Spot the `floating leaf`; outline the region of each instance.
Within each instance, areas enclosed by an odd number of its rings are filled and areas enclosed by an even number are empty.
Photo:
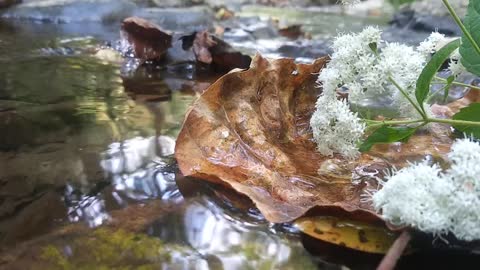
[[[381,143],[405,142],[416,132],[416,128],[403,127],[398,127],[382,126],[374,131],[360,146],[359,149],[362,152],[369,151],[374,144]]]
[[[462,63],[468,71],[480,77],[480,55],[475,48],[468,38],[464,34],[462,37],[462,44],[460,48],[461,60]],[[467,11],[467,15],[464,20],[464,24],[467,30],[472,36],[476,44],[480,46],[480,1],[470,0]]]
[[[421,73],[417,81],[415,95],[418,103],[423,109],[423,104],[428,95],[430,91],[430,87],[432,80],[439,70],[443,64],[449,57],[461,44],[460,39],[457,39],[442,47],[439,51],[435,53],[431,59],[424,68]]]
[[[337,245],[365,252],[372,253],[385,254],[394,242],[397,236],[397,234],[390,231],[384,226],[368,224],[368,223],[349,220],[328,216],[317,216],[315,217],[307,217],[298,219],[294,224],[304,233],[314,238]]]
[[[467,107],[461,109],[460,112],[456,113],[452,118],[455,120],[473,121],[478,122],[480,123],[480,103],[475,103],[471,104]],[[463,132],[468,136],[472,135],[476,138],[480,138],[480,127],[476,126],[462,125],[456,124],[458,125],[453,125],[456,129]]]

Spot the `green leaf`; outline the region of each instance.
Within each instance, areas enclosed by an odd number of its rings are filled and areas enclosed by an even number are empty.
[[[418,103],[423,109],[423,104],[428,95],[430,91],[430,87],[432,80],[439,70],[443,64],[449,57],[461,44],[460,39],[456,39],[443,47],[436,53],[435,53],[431,59],[424,68],[421,73],[417,81],[415,95]]]
[[[471,121],[480,122],[480,103],[472,103],[467,107],[463,108],[456,114],[451,119],[458,120]],[[471,126],[467,125],[460,125],[456,124],[458,125],[453,125],[454,128],[460,131],[465,133],[468,136],[472,135],[476,138],[480,138],[480,127]]]
[[[374,42],[369,44],[368,43],[369,48],[376,54],[378,53],[378,46],[376,42]]]
[[[472,44],[469,40],[464,34],[462,37],[462,44],[460,48],[460,53],[462,57],[461,62],[466,69],[470,72],[480,77],[480,55],[475,49]],[[480,44],[480,1],[476,0],[470,0],[466,16],[464,20],[464,24],[467,30],[472,36],[474,40],[477,44]]]
[[[373,145],[379,143],[407,142],[410,137],[414,134],[417,128],[416,127],[412,128],[406,127],[391,127],[386,125],[381,127],[376,130],[360,145],[359,150],[363,152],[370,150]]]

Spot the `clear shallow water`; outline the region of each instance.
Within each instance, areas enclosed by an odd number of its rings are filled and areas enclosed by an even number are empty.
[[[274,225],[267,222],[248,200],[221,188],[193,179],[186,179],[179,174],[172,156],[176,137],[189,104],[219,76],[195,74],[192,64],[181,64],[165,67],[142,67],[134,72],[108,51],[102,57],[96,53],[99,47],[108,43],[115,45],[118,36],[118,25],[94,23],[44,24],[2,21],[0,25],[0,269],[160,269],[346,269],[374,269],[380,258],[316,242],[300,234],[289,224]],[[315,34],[329,36],[332,32],[320,17],[312,17],[305,26]],[[248,47],[246,51],[254,49],[268,38],[248,44],[241,40],[234,44]],[[292,55],[309,60],[302,50],[291,50]],[[359,27],[362,23],[347,20],[348,27]],[[270,43],[275,50],[278,39]],[[294,13],[291,18],[303,18]],[[304,246],[317,255],[312,256]]]
[[[95,50],[106,41],[116,40],[119,36],[109,28],[100,25],[91,32],[79,26],[12,24],[0,23],[0,269],[58,269],[102,267],[113,268],[120,262],[126,267],[152,269],[316,269],[318,263],[303,247],[292,226],[274,226],[265,221],[249,201],[226,192],[221,192],[205,183],[181,177],[172,158],[175,141],[188,106],[215,78],[211,76],[196,76],[189,65],[164,68],[142,68],[135,72],[122,73],[121,64],[96,58]],[[163,251],[154,256],[132,255],[132,250],[139,250],[134,241],[158,241]]]

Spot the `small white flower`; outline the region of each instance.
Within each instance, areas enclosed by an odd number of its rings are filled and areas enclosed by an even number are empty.
[[[382,183],[383,188],[374,194],[372,198],[375,209],[380,212],[386,220],[398,225],[408,225],[429,233],[440,234],[451,232],[459,239],[469,241],[480,239],[480,165],[480,145],[468,139],[456,140],[452,147],[447,159],[451,162],[451,167],[442,173],[437,165],[430,166],[425,162],[404,168],[388,178],[386,183]]]
[[[467,71],[465,67],[462,65],[461,60],[461,56],[459,51],[458,49],[454,51],[454,52],[450,57],[449,67],[448,68],[454,76],[458,76],[461,74],[466,72]]]
[[[377,27],[371,26],[367,26],[367,27],[363,29],[363,31],[358,34],[359,39],[363,42],[368,45],[374,43],[380,43],[381,41],[381,34],[382,34],[381,30]]]
[[[438,51],[446,40],[446,36],[437,32],[432,32],[431,34],[425,41],[421,42],[417,48],[417,51],[424,54],[426,57],[430,57],[431,55],[432,54]]]
[[[318,99],[316,105],[316,109],[310,121],[313,132],[313,137],[317,144],[318,151],[324,155],[330,156],[337,152],[347,158],[352,159],[358,156],[359,152],[357,146],[357,144],[363,135],[366,127],[364,123],[358,118],[356,113],[351,112],[346,101],[337,100],[335,96],[325,95],[321,95]]]

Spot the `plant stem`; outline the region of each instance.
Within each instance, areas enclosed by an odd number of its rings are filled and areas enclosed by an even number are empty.
[[[450,84],[454,85],[461,86],[469,88],[476,90],[480,90],[480,87],[472,85],[459,82],[457,82],[455,81]],[[446,84],[447,80],[443,78],[439,77],[435,77],[435,79],[440,81],[439,83],[435,83],[435,82],[432,84]]]
[[[366,121],[369,126],[375,126],[380,125],[378,126],[385,125],[406,125],[408,124],[421,123],[426,121],[423,119],[417,119],[415,120],[397,120],[385,121],[367,120]]]
[[[400,258],[406,249],[409,243],[412,238],[411,234],[406,230],[405,229],[395,241],[386,254],[377,268],[377,270],[394,270],[397,263]]]
[[[423,103],[420,108],[410,97],[400,85],[390,76],[389,75],[388,79],[402,94],[412,105],[422,117],[422,118],[426,119],[426,115],[424,111],[423,110]]]
[[[386,125],[392,125],[390,126],[399,125],[405,125],[419,123],[423,123],[423,125],[434,122],[437,123],[441,123],[453,125],[458,125],[471,126],[480,127],[480,122],[473,121],[459,120],[450,119],[434,118],[425,118],[425,119],[403,120],[378,121],[376,120],[363,120],[367,123],[369,127],[374,127]]]
[[[458,120],[450,119],[432,118],[428,118],[424,120],[427,122],[431,122],[442,123],[453,125],[458,125],[471,126],[480,127],[480,122],[472,121]]]
[[[466,38],[469,40],[473,47],[477,52],[480,56],[480,48],[478,44],[476,43],[474,39],[461,20],[451,5],[448,0],[442,0],[444,4],[455,21],[456,23],[461,29]]]

